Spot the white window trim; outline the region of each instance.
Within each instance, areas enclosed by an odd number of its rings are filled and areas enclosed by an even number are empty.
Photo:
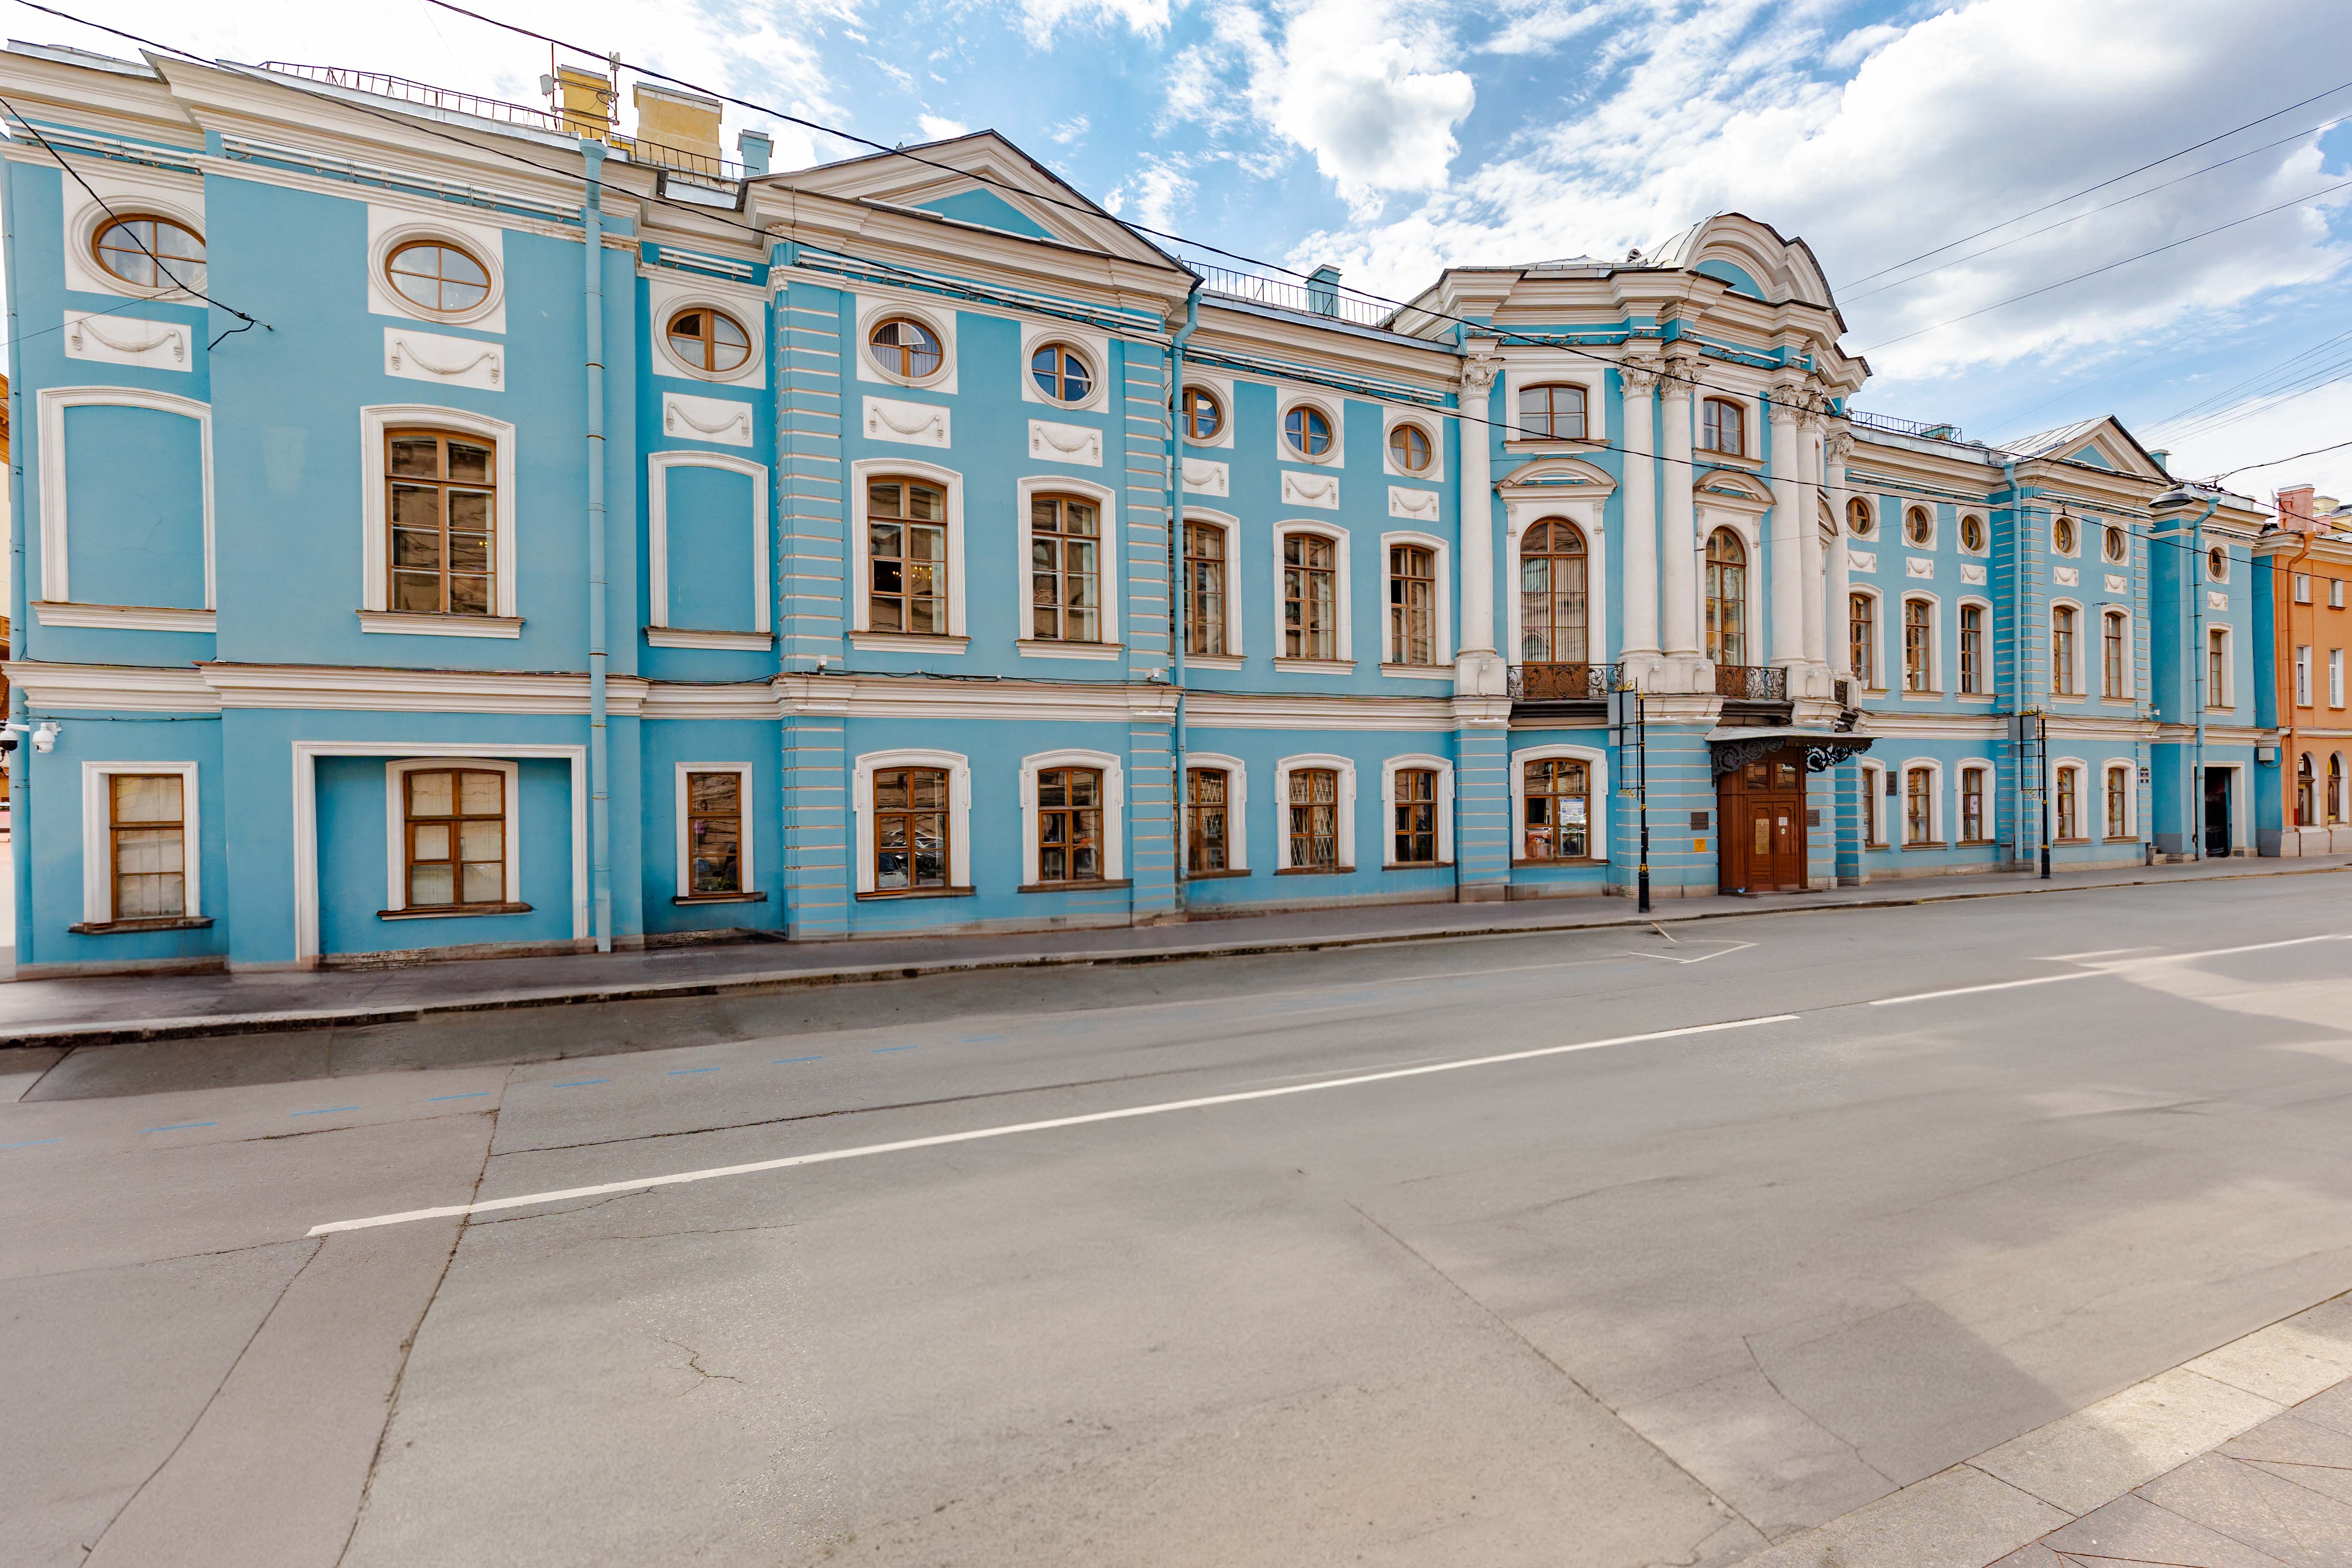
[[[2315,707],[2315,647],[2311,645],[2296,645],[2294,650],[2294,705],[2300,707]]]
[[[1913,503],[1901,506],[1898,510],[1898,534],[1901,545],[1906,550],[1931,551],[1938,548],[1941,521],[1938,505],[1935,503]],[[1909,520],[1914,510],[1925,512],[1928,521],[1928,536],[1925,542],[1916,542],[1910,537]]]
[[[1281,385],[1277,390],[1274,438],[1276,458],[1279,462],[1325,468],[1344,468],[1346,459],[1345,448],[1344,400],[1335,395]],[[1330,449],[1319,456],[1308,456],[1291,447],[1285,429],[1289,413],[1297,407],[1311,407],[1321,413],[1329,424],[1332,438]]]
[[[1076,329],[1073,324],[1058,322],[1024,322],[1022,331],[1022,347],[1018,365],[1023,401],[1067,413],[1103,413],[1108,408],[1113,371],[1110,339],[1106,335]],[[1038,350],[1055,342],[1076,349],[1087,361],[1093,375],[1088,397],[1068,404],[1048,396],[1038,387],[1032,371],[1031,360]]]
[[[1951,842],[1946,832],[1945,775],[1942,762],[1930,757],[1916,756],[1904,760],[1897,768],[1898,791],[1895,797],[1895,820],[1887,826],[1898,832],[1889,842],[1898,849],[1916,843],[1908,835],[1909,775],[1923,768],[1930,773],[1927,798],[1929,805],[1928,837],[1925,842],[1948,846]]]
[[[2231,579],[2233,563],[2227,543],[2213,543],[2207,546],[2204,558],[2200,563],[2200,572],[2205,581],[2227,584]],[[2221,556],[2222,570],[2218,574],[2211,571],[2212,559],[2217,552]]]
[[[385,763],[386,850],[387,863],[386,912],[407,910],[404,780],[409,773],[453,768],[497,772],[502,775],[504,886],[507,902],[522,903],[520,878],[520,831],[519,763],[506,759],[459,754],[397,758]]]
[[[40,485],[41,598],[51,603],[71,603],[68,570],[66,412],[73,407],[114,406],[139,408],[194,418],[199,432],[205,577],[204,611],[215,608],[214,460],[210,405],[166,393],[126,386],[81,386],[42,389],[37,395],[38,473]]]
[[[2051,764],[2050,832],[2053,842],[2060,842],[2061,822],[2059,801],[2063,796],[2069,773],[2073,775],[2076,792],[2076,841],[2095,841],[2099,826],[2096,816],[2101,805],[2086,798],[2091,773],[2090,763],[2079,757],[2053,757]]]
[[[405,208],[371,202],[368,208],[369,228],[367,293],[369,313],[430,322],[467,326],[501,335],[507,330],[503,268],[503,228],[494,226],[412,216]],[[392,252],[414,242],[435,242],[463,249],[483,266],[490,285],[484,300],[469,309],[455,311],[427,310],[394,290],[387,273]]]
[[[2345,579],[2340,577],[2329,579],[2328,605],[2333,608],[2342,608],[2346,606]]]
[[[920,388],[948,394],[958,392],[957,316],[955,311],[939,309],[915,296],[875,295],[860,292],[855,298],[855,334],[850,346],[856,381],[885,385]],[[941,367],[929,377],[908,378],[885,370],[875,363],[869,348],[870,334],[885,320],[900,317],[911,319],[929,330],[941,346]],[[1025,354],[1022,371],[1026,374]]]
[[[1997,772],[1990,759],[1969,758],[1958,763],[1954,767],[1953,820],[1955,837],[1948,841],[1955,846],[1994,842],[1997,837],[1998,798],[1997,794]],[[1962,805],[1968,775],[1973,773],[1981,775],[1982,784],[1984,837],[1972,841],[1956,837],[1965,826],[1965,815]]]
[[[495,755],[500,758],[564,760],[570,764],[572,921],[572,939],[584,940],[590,933],[587,747],[565,744],[506,744],[486,749],[465,743],[398,742],[294,742],[292,745],[294,799],[293,863],[296,966],[315,967],[319,952],[320,929],[315,763],[320,757],[399,758],[442,761]]]
[[[517,465],[515,425],[482,415],[440,405],[405,404],[365,406],[361,409],[362,508],[362,609],[389,614],[389,531],[385,443],[390,427],[411,426],[478,436],[493,441],[495,453],[496,516],[494,521],[494,618],[511,619],[518,616]],[[448,635],[479,635],[462,629],[462,624],[478,616],[404,616],[400,631],[433,630],[438,627],[405,623],[449,621],[461,626]]]
[[[2102,700],[2128,701],[2136,698],[2138,689],[2136,652],[2137,641],[2133,616],[2128,609],[2116,604],[2105,604],[2098,606],[2097,627],[2099,641],[2095,664],[2100,672],[2096,697]],[[2122,647],[2121,689],[2114,698],[2106,695],[2105,681],[2105,641],[2107,617],[2119,617],[2122,624]]]
[[[1345,871],[1356,869],[1356,764],[1352,759],[1334,754],[1301,753],[1278,759],[1275,766],[1275,847],[1276,870],[1291,869],[1287,812],[1290,777],[1295,771],[1327,768],[1336,773],[1338,792],[1337,813],[1339,869]]]
[[[1883,537],[1883,509],[1872,496],[1855,493],[1847,497],[1848,515],[1840,521],[1847,536],[1853,539],[1877,541]],[[1853,503],[1861,503],[1870,520],[1870,530],[1866,532],[1856,532],[1851,525],[1851,512]]]
[[[83,921],[87,924],[112,924],[115,921],[110,832],[110,780],[123,774],[177,775],[183,783],[183,840],[184,911],[180,919],[202,918],[200,875],[203,842],[199,824],[199,763],[181,761],[84,761],[81,764],[82,797]]]
[[[2084,558],[2084,547],[2088,528],[2097,526],[2094,521],[2068,509],[2053,512],[2051,521],[2050,549],[2054,559],[2079,560]],[[2072,526],[2074,542],[2071,548],[2061,548],[2056,538],[2057,528],[2063,520]]]
[[[753,633],[767,634],[771,630],[769,559],[766,521],[768,514],[768,466],[715,453],[682,450],[648,454],[649,624],[656,627],[669,627],[667,484],[671,470],[682,468],[707,468],[744,475],[751,480],[751,574],[753,602]],[[696,628],[720,631],[737,628]]]
[[[1121,597],[1118,544],[1119,523],[1117,491],[1108,486],[1079,479],[1048,475],[1026,477],[1016,479],[1014,573],[1017,638],[1023,657],[1116,659],[1121,652],[1118,607]],[[1032,500],[1040,492],[1075,494],[1094,501],[1099,512],[1098,609],[1101,637],[1096,644],[1034,638],[1029,614],[1033,531]]]
[[[1518,665],[1523,644],[1521,598],[1517,590],[1521,568],[1521,548],[1527,529],[1544,518],[1563,517],[1576,525],[1584,536],[1587,551],[1588,663],[1608,663],[1612,646],[1607,620],[1608,542],[1601,519],[1605,497],[1506,500],[1506,574],[1501,595],[1506,612],[1506,663]],[[1756,590],[1751,581],[1750,598]]]
[[[2252,802],[2249,793],[2250,771],[2248,763],[2209,762],[2204,764],[2204,771],[2227,773],[2232,775],[2230,786],[2231,820],[2231,846],[2233,852],[2249,848],[2252,846]],[[2199,842],[2203,842],[2203,820],[2201,786],[2197,798],[2200,804],[2196,830]]]
[[[902,475],[926,480],[942,488],[945,497],[949,576],[948,595],[949,637],[966,637],[966,566],[963,478],[958,471],[921,461],[897,458],[853,460],[850,467],[850,629],[854,635],[871,632],[867,536],[868,485],[872,479]],[[924,637],[930,634],[887,633],[891,637]],[[1025,584],[1025,562],[1022,581]]]
[[[747,895],[759,891],[754,852],[753,763],[739,762],[681,762],[675,764],[674,785],[676,839],[675,895],[691,898],[691,846],[690,842],[688,778],[689,773],[732,773],[739,776],[739,803],[740,807],[739,895]],[[733,897],[738,895],[702,895],[710,898]]]
[[[1693,388],[1690,403],[1693,423],[1691,436],[1693,455],[1702,458],[1727,456],[1751,462],[1765,462],[1763,438],[1768,422],[1760,397],[1722,387],[1704,385]],[[1741,410],[1743,450],[1735,453],[1705,446],[1705,405],[1712,400],[1736,405]]]
[[[1911,590],[1902,593],[1902,605],[1916,602],[1927,606],[1927,632],[1926,688],[1914,693],[1909,687],[1907,668],[1904,686],[1900,689],[1906,695],[1923,699],[1942,697],[1948,694],[1944,681],[1941,604],[1938,596],[1927,591]],[[1907,627],[1897,627],[1894,645],[1899,649],[1907,649]]]
[[[1220,753],[1186,752],[1183,760],[1187,773],[1183,784],[1184,804],[1190,806],[1190,771],[1193,769],[1221,770],[1227,774],[1227,839],[1229,873],[1248,870],[1246,846],[1247,769],[1238,757]],[[1189,858],[1189,816],[1183,821],[1178,860],[1180,869]]]
[[[1453,763],[1435,754],[1406,754],[1386,758],[1382,763],[1381,834],[1383,868],[1412,869],[1428,868],[1421,863],[1395,863],[1387,858],[1394,848],[1396,795],[1395,782],[1398,772],[1413,768],[1435,773],[1435,797],[1437,826],[1436,863],[1440,868],[1454,864],[1454,785]]]
[[[1882,590],[1872,584],[1856,584],[1850,585],[1849,595],[1868,598],[1873,604],[1873,634],[1869,651],[1873,667],[1867,677],[1859,677],[1864,691],[1882,692],[1890,689],[1885,683],[1888,674],[1885,657],[1887,624],[1885,609],[1885,597]],[[1852,640],[1852,609],[1848,605],[1846,636],[1850,650]]]
[[[2098,766],[2096,810],[2099,817],[2099,837],[2105,838],[2137,837],[2138,834],[2137,816],[2137,794],[2135,765],[2127,762],[2110,759]],[[2124,822],[2119,826],[2106,820],[2106,781],[2109,775],[2118,772],[2124,773]]]
[[[1244,630],[1247,617],[1239,596],[1239,553],[1242,531],[1239,518],[1230,513],[1187,504],[1184,509],[1184,524],[1209,523],[1224,531],[1225,553],[1223,558],[1225,621],[1225,646],[1223,654],[1185,654],[1188,662],[1208,661],[1208,667],[1220,667],[1225,660],[1237,661],[1244,656]],[[1186,571],[1181,539],[1179,542],[1178,565],[1180,573]],[[1177,608],[1181,626],[1183,612],[1182,585],[1180,582]],[[1280,631],[1279,610],[1277,605],[1276,634]]]
[[[2075,617],[2073,658],[2068,689],[2062,692],[2053,680],[2047,684],[2045,695],[2053,700],[2070,702],[2088,701],[2095,698],[2086,677],[2090,651],[2084,645],[2099,634],[2091,613],[2081,602],[2067,597],[2051,601],[2045,626],[2045,651],[2053,650],[2057,616],[2062,609],[2072,609]],[[2054,677],[2054,650],[2053,655],[2053,673]]]
[[[2207,709],[2228,709],[2236,707],[2234,697],[2236,650],[2233,631],[2230,626],[2209,623],[2206,627],[2209,646],[2197,651],[2205,670],[2210,672],[2210,639],[2217,635],[2221,637],[2222,656],[2222,672],[2221,689],[2217,693],[2210,689],[2203,694]]]
[[[1979,559],[1989,558],[1991,552],[1992,532],[1990,519],[1985,512],[1971,510],[1960,513],[1955,521],[1955,542],[1958,552],[1965,556]],[[1973,550],[1966,543],[1965,521],[1968,518],[1975,518],[1983,532],[1984,544]]]
[[[640,268],[648,290],[647,308],[653,351],[652,365],[656,374],[718,384],[765,387],[765,298],[759,290],[728,291],[716,279],[689,279],[667,268]],[[730,371],[709,372],[687,362],[670,346],[668,327],[679,312],[697,309],[719,311],[732,319],[749,341],[750,353],[744,363]]]
[[[1190,449],[1229,449],[1234,447],[1236,423],[1234,384],[1231,379],[1196,374],[1188,367],[1183,376],[1183,387],[1197,387],[1211,393],[1223,411],[1223,423],[1216,436],[1204,440],[1183,435],[1183,445]],[[1178,405],[1179,430],[1183,431],[1181,397]]]
[[[1444,441],[1446,410],[1425,411],[1384,405],[1381,453],[1385,475],[1411,482],[1445,483],[1446,468]],[[1417,473],[1397,464],[1391,443],[1394,431],[1401,425],[1411,425],[1420,429],[1430,443],[1431,454],[1429,467]],[[1588,428],[1590,425],[1590,395],[1588,392]]]
[[[1952,694],[1961,698],[1980,699],[1993,697],[1995,690],[1994,659],[1995,616],[1990,599],[1976,595],[1967,595],[1956,600],[1952,627]],[[1981,635],[1979,649],[1979,686],[1973,691],[1960,686],[1963,671],[1959,640],[1965,612],[1971,607],[1981,611]]]
[[[1406,675],[1408,669],[1415,674],[1451,679],[1453,672],[1454,653],[1451,617],[1453,584],[1450,545],[1438,535],[1411,531],[1395,531],[1381,534],[1381,633],[1383,663],[1389,675]],[[1433,663],[1428,666],[1404,667],[1402,649],[1394,645],[1391,636],[1390,599],[1386,592],[1391,548],[1401,544],[1426,548],[1433,552],[1434,594]]]
[[[1564,353],[1515,351],[1503,374],[1504,405],[1499,434],[1506,445],[1572,443],[1577,445],[1605,446],[1610,442],[1609,399],[1604,395],[1609,366],[1588,359],[1573,358]],[[1575,385],[1585,393],[1585,436],[1580,439],[1520,435],[1517,425],[1521,392],[1529,387],[1549,384]],[[1694,396],[1693,447],[1697,447],[1696,401]],[[1479,427],[1478,438],[1485,438],[1485,427]]]
[[[2323,786],[2332,801],[2326,819],[2330,826],[2352,819],[2352,758],[2347,758],[2345,752],[2338,751],[2328,753],[2332,769]]]
[[[1588,850],[1595,851],[1587,861],[1558,861],[1570,866],[1609,861],[1612,846],[1609,836],[1611,788],[1607,753],[1601,748],[1565,742],[1539,745],[1509,752],[1507,760],[1509,772],[1510,818],[1507,841],[1508,858],[1514,863],[1526,860],[1526,763],[1565,757],[1588,763],[1591,794]]]
[[[1711,505],[1701,500],[1697,509],[1693,573],[1695,635],[1705,657],[1707,542],[1718,528],[1727,528],[1741,539],[1746,559],[1744,622],[1749,667],[1767,665],[1784,653],[1772,646],[1764,579],[1765,545],[1762,516],[1746,510]],[[1882,652],[1888,635],[1882,616]],[[1891,686],[1879,689],[1900,690]]]
[[[861,754],[855,760],[851,784],[856,860],[855,887],[859,893],[877,892],[874,862],[875,850],[873,778],[877,770],[903,766],[927,766],[945,769],[949,774],[950,861],[949,884],[953,889],[970,888],[971,774],[968,758],[961,753],[924,749],[898,749]]]
[[[2329,650],[2328,673],[2328,705],[2333,708],[2346,707],[2345,649],[2338,647]]]
[[[1899,821],[1888,821],[1885,782],[1891,770],[1883,763],[1865,762],[1858,764],[1864,802],[1862,817],[1857,826],[1863,836],[1861,841],[1864,848],[1892,849],[1900,847],[1899,838],[1889,836],[1889,830],[1901,827]],[[1871,838],[1869,829],[1873,812],[1876,813],[1876,824],[1880,831],[1877,839]]]
[[[1273,634],[1272,655],[1278,667],[1352,661],[1352,595],[1350,552],[1351,531],[1339,524],[1292,520],[1276,523],[1273,531],[1272,584]],[[1309,656],[1290,657],[1285,653],[1284,545],[1292,535],[1313,535],[1333,542],[1336,553],[1334,591],[1337,612],[1334,655],[1328,660]],[[1229,615],[1234,596],[1228,588]]]
[[[2291,574],[2292,581],[2293,602],[2301,605],[2312,604],[2311,578],[2309,574],[2304,573]]]
[[[205,239],[209,264],[209,232],[201,175],[173,176],[133,164],[96,162],[81,173],[97,193],[93,196],[69,179],[65,184],[67,205],[86,197],[64,224],[64,286],[67,289],[200,306],[204,301],[173,284],[150,288],[133,284],[107,270],[95,258],[97,232],[118,216],[133,218],[150,215],[175,221]]]
[[[1023,886],[1039,885],[1038,777],[1041,771],[1060,767],[1097,768],[1103,773],[1103,880],[1115,881],[1124,879],[1123,832],[1125,805],[1122,759],[1111,753],[1083,749],[1064,749],[1025,756],[1022,759],[1018,791],[1023,851]]]

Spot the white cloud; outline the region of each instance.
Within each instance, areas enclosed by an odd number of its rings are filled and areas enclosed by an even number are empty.
[[[1082,139],[1090,128],[1087,115],[1080,114],[1050,128],[1049,136],[1057,144],[1069,145]]]
[[[1171,0],[1020,0],[1019,8],[1024,31],[1032,42],[1041,47],[1050,44],[1055,32],[1066,25],[1105,27],[1118,23],[1146,37],[1156,38],[1166,34],[1171,16]]]
[[[917,123],[926,141],[940,141],[966,134],[968,127],[956,121],[927,112],[918,114]]]

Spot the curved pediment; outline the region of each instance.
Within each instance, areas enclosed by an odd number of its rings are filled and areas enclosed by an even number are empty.
[[[1726,283],[1733,291],[1773,305],[1791,301],[1833,309],[1828,284],[1806,241],[1784,237],[1770,225],[1735,212],[1715,215],[1675,237],[1654,251],[1651,263],[1705,272]]]
[[[1529,500],[1556,495],[1565,499],[1597,500],[1613,494],[1618,481],[1602,468],[1582,459],[1555,457],[1536,459],[1521,465],[1501,478],[1496,487],[1509,500]]]
[[[1717,468],[1701,475],[1692,488],[1696,504],[1759,511],[1771,506],[1773,499],[1769,488],[1756,477],[1736,469]]]

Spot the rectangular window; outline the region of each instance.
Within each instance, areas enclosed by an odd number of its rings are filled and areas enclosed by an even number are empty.
[[[1185,568],[1190,597],[1186,608],[1186,652],[1197,655],[1223,656],[1227,651],[1226,617],[1226,541],[1224,529],[1216,525],[1188,522],[1185,526]]]
[[[1339,870],[1339,794],[1337,771],[1329,769],[1297,769],[1288,774],[1288,804],[1289,866],[1297,869]]]
[[[1187,873],[1192,875],[1222,873],[1232,869],[1228,827],[1229,777],[1223,769],[1192,769],[1188,771],[1187,810]]]
[[[181,774],[121,774],[109,777],[109,829],[112,919],[117,921],[184,917],[186,913],[184,783]]]
[[[1850,595],[1849,623],[1850,663],[1853,676],[1865,688],[1874,689],[1878,686],[1874,655],[1876,640],[1874,618],[1874,599],[1869,595],[1857,593]]]
[[[1580,859],[1591,858],[1590,829],[1590,778],[1588,763],[1579,759],[1538,759],[1524,763],[1525,817],[1524,855],[1527,859]]]
[[[1094,881],[1102,879],[1102,775],[1100,770],[1071,767],[1041,770],[1037,776],[1039,883]]]
[[[2127,772],[2121,768],[2109,768],[2105,774],[2105,805],[2106,836],[2111,838],[2127,837],[2128,816],[2127,803]]]
[[[1932,842],[1933,815],[1933,773],[1929,769],[1910,769],[1906,776],[1906,844],[1924,844]]]
[[[2294,603],[2306,605],[2311,603],[2311,580],[2308,574],[2293,574],[2293,595]]]
[[[1393,774],[1393,811],[1391,865],[1434,865],[1438,859],[1436,772],[1429,769],[1400,769]]]
[[[1885,816],[1881,803],[1881,787],[1878,781],[1883,775],[1874,770],[1864,770],[1862,774],[1863,791],[1862,802],[1865,847],[1886,847]]]
[[[494,609],[495,446],[485,438],[412,429],[387,431],[388,516],[390,521],[390,610],[411,613],[490,616]]]
[[[1284,538],[1284,658],[1327,659],[1336,658],[1336,547],[1329,539],[1311,534],[1289,534]]]
[[[1907,691],[1927,692],[1932,689],[1931,606],[1924,600],[1908,599],[1904,604],[1905,687]]]
[[[2345,651],[2341,648],[2330,649],[2328,659],[2328,670],[2329,705],[2338,709],[2346,706],[2345,685]]]
[[[944,636],[949,630],[947,590],[948,548],[943,492],[933,487],[907,480],[876,479],[867,487],[868,628],[875,631]]]
[[[686,774],[689,883],[686,891],[690,896],[741,893],[744,889],[742,873],[742,774],[731,772],[691,772]]]
[[[2052,655],[2051,690],[2057,695],[2074,695],[2076,691],[2074,675],[2075,666],[2076,613],[2072,607],[2062,606],[2054,610],[2052,620]]]
[[[2344,579],[2331,579],[2329,583],[2328,604],[2332,608],[2344,608],[2346,605],[2346,584]]]
[[[2080,838],[2078,770],[2066,768],[2059,770],[2056,805],[2056,837],[2060,841]]]
[[[2297,706],[2307,707],[2313,704],[2313,649],[2308,644],[2295,647],[2294,656],[2294,700]]]
[[[1395,663],[1429,667],[1435,663],[1436,582],[1434,552],[1423,546],[1400,544],[1390,548],[1389,586],[1391,657]]]
[[[2124,616],[2109,613],[2103,617],[2103,695],[2108,699],[2121,699],[2126,696],[2125,668],[2126,623]]]
[[[506,883],[506,784],[503,773],[488,770],[436,769],[407,772],[404,776],[407,908],[415,909],[498,906],[510,901]]]
[[[1961,837],[1965,842],[1980,843],[1987,840],[1985,808],[1985,785],[1987,774],[1982,768],[1970,768],[1961,773]]]
[[[2208,633],[2207,664],[2207,687],[2204,700],[2208,707],[2227,707],[2226,632],[2214,628]]]
[[[1073,497],[1038,496],[1032,500],[1031,536],[1032,637],[1038,639],[1091,643],[1100,641],[1100,516],[1095,502]]]
[[[1984,611],[1982,605],[1968,605],[1961,607],[1959,633],[1960,691],[1969,694],[1982,694],[1986,689],[1983,657],[1984,635]]]
[[[904,767],[877,770],[874,774],[875,889],[879,891],[943,889],[949,886],[949,773],[942,768]]]

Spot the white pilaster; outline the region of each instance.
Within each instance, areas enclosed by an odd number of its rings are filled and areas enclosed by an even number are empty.
[[[1826,432],[1824,442],[1824,480],[1834,527],[1827,565],[1828,665],[1834,679],[1852,678],[1849,626],[1851,584],[1847,521],[1849,493],[1846,482],[1846,459],[1855,445],[1850,430],[1840,428]]]
[[[1662,494],[1661,552],[1664,652],[1667,669],[1660,689],[1691,691],[1712,689],[1703,680],[1706,660],[1698,640],[1697,549],[1694,494],[1692,400],[1699,363],[1695,357],[1677,355],[1669,360],[1660,389]]]
[[[1828,695],[1825,610],[1825,564],[1819,518],[1823,506],[1823,458],[1821,447],[1824,420],[1818,409],[1808,407],[1799,417],[1799,499],[1804,650],[1809,668],[1807,688],[1801,695],[1818,697]]]
[[[1797,405],[1804,392],[1801,384],[1792,381],[1774,384],[1768,392],[1770,440],[1769,472],[1773,499],[1769,528],[1769,664],[1791,670],[1805,661],[1803,597],[1802,528],[1811,519],[1801,507],[1798,476],[1799,426]],[[1796,695],[1797,677],[1791,676],[1791,694]]]
[[[1464,367],[1459,395],[1465,417],[1459,420],[1458,499],[1462,635],[1456,659],[1456,694],[1502,696],[1507,692],[1507,662],[1496,650],[1495,637],[1495,509],[1490,467],[1492,392],[1503,362],[1490,352],[1493,343],[1476,343]]]
[[[1619,364],[1624,477],[1620,490],[1622,521],[1622,632],[1618,659],[1644,686],[1654,684],[1659,666],[1657,528],[1654,505],[1654,398],[1660,366],[1654,359],[1629,357]]]

